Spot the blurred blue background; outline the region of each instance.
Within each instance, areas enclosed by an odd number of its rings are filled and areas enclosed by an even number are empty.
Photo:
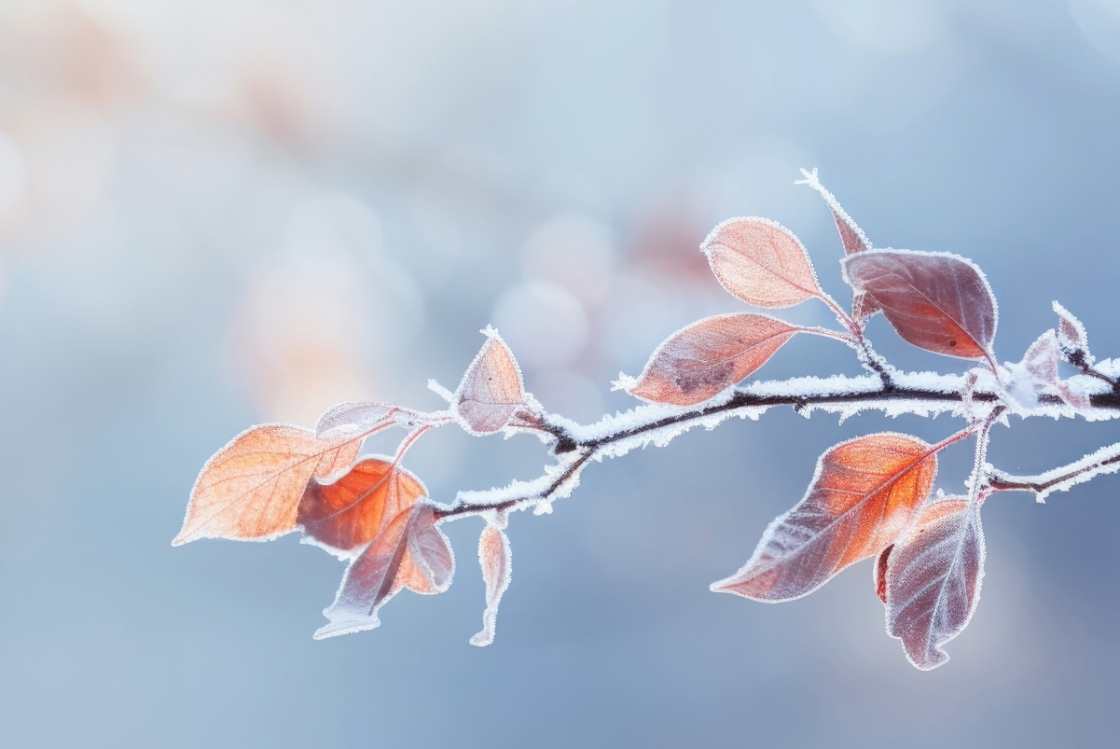
[[[812,251],[825,288],[841,299],[840,244],[823,201],[793,180],[812,166],[877,245],[963,253],[986,270],[1002,305],[996,354],[1013,362],[1055,320],[1049,302],[1057,298],[1086,323],[1097,356],[1120,355],[1116,300],[1120,138],[1120,4],[1115,0],[1044,2],[825,0],[810,2],[547,2],[415,0],[5,1],[0,5],[0,459],[6,479],[0,498],[0,744],[7,747],[570,746],[1102,746],[1117,733],[1120,477],[1105,477],[1037,506],[1029,495],[999,496],[984,507],[989,556],[982,603],[970,627],[948,647],[953,661],[933,673],[916,672],[886,633],[866,562],[806,599],[776,607],[709,593],[707,585],[743,564],[769,520],[800,499],[819,453],[842,438],[887,428],[939,439],[957,428],[951,420],[811,417],[773,411],[758,423],[736,421],[589,469],[577,494],[545,518],[519,513],[510,522],[515,568],[492,648],[466,644],[480,626],[484,592],[474,557],[480,520],[449,527],[459,558],[455,585],[438,598],[403,593],[384,609],[378,631],[314,643],[344,568],[333,558],[290,537],[265,545],[212,541],[171,549],[194,477],[206,458],[247,425],[268,420],[309,424],[337,401],[374,397],[428,410],[441,404],[424,386],[430,376],[453,388],[493,322],[523,362],[528,386],[548,408],[585,421],[630,404],[608,385],[621,369],[634,375],[663,336],[705,314],[742,308],[712,278],[696,248],[711,225],[733,215],[766,215],[793,229]],[[538,475],[545,456],[536,440],[472,440],[446,429],[420,442],[408,458],[436,498]],[[994,433],[992,460],[1007,471],[1041,471],[1119,438],[1116,424],[1018,423]],[[791,342],[763,371],[768,376],[859,371],[844,347],[817,339]],[[907,349],[879,317],[870,328],[879,349],[903,366],[962,371],[955,361]],[[938,486],[956,491],[971,460],[967,447],[947,454]],[[791,309],[795,320],[828,323],[823,305]]]

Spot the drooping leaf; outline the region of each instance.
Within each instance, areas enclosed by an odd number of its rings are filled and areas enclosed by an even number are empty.
[[[388,424],[394,423],[398,415],[406,411],[388,402],[344,402],[332,407],[322,414],[315,428],[316,435],[320,436],[333,429],[350,427],[366,432]]]
[[[936,449],[912,436],[881,432],[836,445],[822,456],[805,498],[794,508],[771,523],[748,563],[731,577],[713,584],[712,591],[728,592],[763,601],[785,601],[807,595],[849,565],[880,553],[905,529],[928,496],[936,471]]]
[[[446,538],[436,525],[437,519],[430,505],[420,504],[398,514],[387,526],[348,567],[334,602],[324,613],[331,622],[315,632],[314,639],[321,639],[376,628],[380,623],[376,611],[404,587],[425,594],[444,592],[450,584],[454,569],[454,558]]]
[[[842,262],[846,279],[857,292],[864,292],[880,307],[888,320],[903,339],[928,351],[962,358],[975,359],[989,356],[997,321],[995,300],[986,281],[976,266],[960,257],[944,254],[929,254],[895,250],[875,250],[846,257]]]
[[[348,472],[325,483],[313,478],[308,484],[299,505],[297,521],[307,536],[324,545],[345,552],[352,551],[370,542],[397,515],[410,508],[427,493],[423,484],[416,476],[394,464],[392,457],[377,456],[363,459]]]
[[[298,504],[311,477],[326,477],[349,466],[359,451],[364,434],[352,430],[317,438],[310,430],[284,425],[269,425],[248,429],[216,453],[203,468],[192,490],[183,527],[172,543],[179,545],[201,538],[216,537],[247,540],[267,540],[296,529]]]
[[[415,592],[428,595],[442,593],[449,587],[454,573],[454,556],[447,538],[438,527],[438,519],[432,506],[425,503],[417,506],[412,513],[409,530],[409,560],[412,564],[409,577],[405,582],[406,587]]]
[[[797,238],[777,223],[762,218],[736,218],[722,222],[707,237],[701,247],[708,257],[711,269],[723,287],[732,294],[749,304],[771,308],[788,307],[814,297],[823,296],[807,253]]]
[[[916,522],[895,545],[886,574],[887,631],[890,635],[901,640],[908,659],[919,669],[928,670],[939,666],[950,658],[941,647],[957,636],[968,624],[979,600],[985,552],[978,507],[960,498],[950,498],[932,504],[923,511]]]
[[[674,333],[655,351],[630,394],[654,402],[678,405],[691,405],[705,401],[759,369],[783,344],[799,331],[797,327],[767,316],[742,313],[709,317]]]
[[[486,329],[488,339],[468,369],[455,395],[456,410],[469,431],[477,435],[493,434],[506,426],[523,404],[523,387],[520,369],[507,345],[492,329]]]
[[[483,629],[471,638],[470,643],[480,647],[487,646],[493,642],[495,634],[496,618],[501,599],[510,582],[511,568],[511,553],[508,538],[504,531],[489,525],[481,534],[479,546],[479,558],[486,589],[486,608],[483,615]]]

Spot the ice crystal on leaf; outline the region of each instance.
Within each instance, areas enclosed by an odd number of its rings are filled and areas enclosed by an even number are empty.
[[[486,594],[482,629],[469,640],[479,647],[493,642],[498,608],[511,580],[509,517],[520,510],[547,515],[556,501],[573,495],[587,465],[653,445],[661,448],[696,426],[713,429],[732,417],[758,420],[771,409],[790,407],[807,418],[817,411],[848,419],[870,409],[888,416],[951,414],[965,425],[934,444],[893,432],[866,435],[835,445],[821,456],[803,499],[769,525],[744,567],[711,588],[766,602],[788,601],[811,593],[847,567],[871,558],[875,593],[885,604],[887,633],[901,640],[907,659],[923,671],[947,661],[944,645],[962,632],[977,608],[985,554],[979,509],[999,492],[1020,491],[1043,497],[1120,469],[1120,443],[1103,446],[1080,460],[1028,476],[1013,476],[987,463],[986,450],[994,423],[1011,424],[1007,416],[1104,420],[1120,416],[1120,359],[1095,360],[1084,325],[1055,301],[1058,326],[1037,338],[1020,361],[997,365],[993,350],[997,321],[996,298],[978,266],[956,255],[876,248],[812,170],[801,180],[822,195],[839,232],[842,277],[853,289],[851,313],[822,291],[807,250],[791,232],[767,218],[733,218],[719,224],[701,244],[717,282],[741,302],[774,310],[817,298],[836,316],[836,327],[806,327],[748,310],[706,317],[671,334],[652,354],[639,377],[621,376],[614,386],[645,402],[587,425],[547,411],[526,389],[515,355],[492,327],[454,393],[431,380],[428,387],[444,401],[443,409],[427,412],[378,401],[343,403],[324,412],[314,430],[285,425],[256,426],[235,438],[206,462],[190,494],[185,520],[174,545],[205,538],[267,540],[293,531],[349,563],[318,639],[376,628],[381,608],[401,589],[429,595],[448,589],[456,560],[440,525],[473,517],[485,520],[477,549]],[[489,489],[460,491],[448,505],[431,498],[422,480],[403,466],[410,448],[430,430],[455,425],[475,437],[533,435],[547,445],[548,461],[539,477]],[[865,374],[762,380],[757,373],[784,344],[801,332],[849,345]],[[928,352],[972,361],[965,374],[899,371],[874,350],[866,334],[866,319],[880,310],[901,338]],[[971,440],[976,451],[966,497],[933,495],[940,450]],[[399,428],[402,438],[393,456],[360,454],[366,437]],[[1076,372],[1063,380],[1062,361]]]

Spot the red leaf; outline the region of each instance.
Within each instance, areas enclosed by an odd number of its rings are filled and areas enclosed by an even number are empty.
[[[770,524],[749,562],[733,576],[713,584],[712,589],[766,601],[792,600],[812,592],[845,567],[881,552],[906,528],[929,493],[936,471],[936,448],[906,435],[884,433],[862,437],[834,446],[820,458],[814,478],[803,501]]]
[[[943,645],[957,636],[966,627],[974,612],[979,599],[985,552],[978,508],[959,498],[938,501],[926,508],[915,523],[895,545],[886,577],[887,597],[887,627],[889,635],[901,639],[908,658],[918,669],[929,670],[947,661],[949,657],[942,649]]]
[[[348,472],[329,483],[322,483],[314,479],[309,482],[300,502],[297,521],[307,536],[324,545],[345,552],[352,551],[370,542],[397,514],[409,509],[427,493],[423,483],[411,473],[393,464],[393,458],[371,457],[362,460]]]
[[[479,558],[486,589],[486,608],[483,615],[483,629],[471,638],[470,644],[482,647],[492,643],[495,635],[496,617],[501,599],[510,582],[511,566],[511,555],[508,538],[504,532],[489,525],[481,534],[479,546]]]
[[[485,332],[488,339],[468,369],[456,393],[455,400],[457,412],[470,432],[476,435],[493,434],[506,426],[523,404],[523,388],[520,370],[509,348],[495,332],[488,328]]]
[[[637,382],[628,392],[649,401],[679,405],[691,405],[705,401],[756,371],[787,341],[798,332],[798,328],[779,320],[765,316],[744,313],[713,316],[693,324],[673,334],[654,353]]]
[[[424,503],[397,515],[388,525],[349,566],[334,602],[323,614],[331,621],[315,633],[314,638],[319,639],[376,628],[380,623],[377,613],[378,609],[404,587],[426,594],[443,592],[449,586],[454,568],[453,555],[446,539],[435,525],[436,519],[432,508]]]
[[[709,235],[700,248],[707,254],[712,271],[725,289],[742,300],[753,305],[772,308],[788,307],[814,297],[823,297],[807,253],[796,237],[777,223],[762,218],[737,218],[720,223]]]
[[[349,466],[357,455],[365,435],[351,431],[318,438],[309,430],[283,425],[270,425],[250,429],[238,436],[214,455],[203,468],[192,490],[183,527],[171,544],[180,545],[200,538],[217,537],[235,539],[268,540],[296,529],[299,500],[311,477],[325,477]]]
[[[882,310],[884,314],[903,339],[928,351],[967,359],[988,358],[996,327],[996,305],[988,284],[976,266],[960,257],[945,254],[939,255],[893,250],[878,250],[851,255],[842,261],[847,281],[859,292],[865,292]]]

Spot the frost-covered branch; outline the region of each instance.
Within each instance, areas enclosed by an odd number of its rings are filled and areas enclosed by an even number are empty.
[[[986,467],[985,477],[988,486],[997,491],[1025,491],[1034,492],[1041,503],[1051,493],[1057,491],[1067,491],[1075,485],[1086,482],[1097,476],[1120,471],[1120,442],[1102,448],[1072,463],[1032,476],[1015,476],[999,470],[990,465]]]
[[[454,392],[431,381],[430,388],[448,403],[442,411],[426,412],[381,402],[340,404],[323,415],[314,430],[273,424],[247,430],[214,455],[198,476],[176,544],[209,537],[264,541],[299,529],[305,538],[350,563],[318,639],[375,628],[379,609],[401,589],[437,594],[449,586],[456,565],[441,525],[477,515],[485,520],[478,553],[487,596],[482,629],[470,642],[481,646],[493,642],[499,601],[509,584],[512,557],[507,525],[512,511],[550,512],[553,501],[571,496],[588,465],[650,445],[662,447],[697,425],[712,430],[731,417],[759,420],[769,409],[788,406],[807,417],[818,410],[846,419],[866,411],[961,418],[965,426],[934,444],[892,431],[866,435],[831,447],[820,459],[804,498],[767,527],[753,555],[740,570],[711,588],[772,603],[806,596],[852,563],[875,559],[875,590],[886,606],[888,628],[917,668],[930,669],[948,660],[942,646],[963,631],[978,602],[985,550],[980,515],[985,500],[998,491],[1031,490],[1040,498],[1120,468],[1120,442],[1038,476],[1012,476],[985,462],[993,423],[1044,416],[1099,421],[1120,417],[1120,362],[1093,358],[1083,324],[1056,302],[1057,328],[1044,332],[1018,362],[998,363],[993,350],[998,310],[992,288],[978,266],[957,255],[876,248],[820,182],[814,169],[803,181],[826,198],[845,252],[841,275],[854,291],[850,313],[822,290],[807,251],[790,231],[767,218],[733,218],[718,225],[700,246],[716,279],[733,297],[755,308],[778,309],[816,300],[834,313],[838,328],[805,327],[750,310],[704,318],[672,334],[655,350],[638,377],[621,376],[615,385],[643,403],[585,426],[548,411],[526,390],[514,354],[492,327],[483,331],[487,339]],[[551,461],[537,479],[485,490],[459,492],[451,504],[435,502],[420,479],[403,467],[409,447],[432,429],[453,426],[477,437],[534,435],[546,445]],[[805,334],[839,340],[852,348],[866,375],[760,381],[749,379],[792,337]],[[875,351],[866,333],[867,320],[880,312],[901,338],[927,352],[972,362],[964,375],[899,371]],[[940,451],[975,437],[975,459],[964,496],[935,489]],[[391,456],[363,455],[361,449],[369,435],[400,427],[406,435]],[[1078,374],[1062,379],[1059,364],[1074,366]]]

